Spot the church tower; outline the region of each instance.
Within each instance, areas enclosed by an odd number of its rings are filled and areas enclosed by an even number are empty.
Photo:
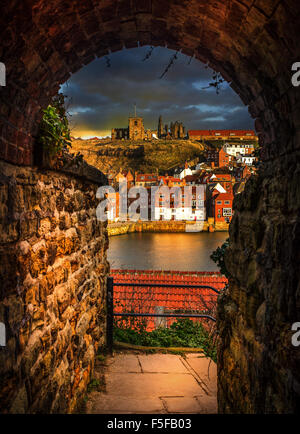
[[[129,139],[132,140],[144,140],[145,136],[145,132],[144,128],[143,119],[142,117],[138,117],[136,113],[136,104],[135,107],[135,112],[134,117],[129,117]]]

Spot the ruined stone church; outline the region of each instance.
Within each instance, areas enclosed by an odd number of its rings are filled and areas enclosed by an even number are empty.
[[[158,126],[158,138],[179,139],[183,139],[185,136],[185,127],[184,127],[182,122],[176,121],[175,122],[175,123],[171,122],[169,127],[167,123],[164,127],[163,125],[162,118],[162,116],[159,117]]]
[[[135,108],[135,112],[134,116],[128,118],[128,127],[124,128],[112,128],[111,132],[111,136],[112,140],[151,140],[153,136],[160,139],[183,139],[185,136],[185,128],[181,122],[177,121],[175,123],[171,122],[169,127],[167,123],[163,128],[162,120],[162,116],[159,116],[158,124],[158,128],[154,131],[150,129],[145,130],[144,125],[144,121],[142,117],[138,117],[136,113],[136,105]]]

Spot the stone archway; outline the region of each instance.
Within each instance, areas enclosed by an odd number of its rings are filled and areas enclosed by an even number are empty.
[[[32,165],[34,140],[41,112],[69,75],[94,59],[109,52],[141,45],[160,45],[179,50],[208,63],[227,79],[246,105],[254,118],[262,149],[263,166],[258,177],[247,184],[244,194],[235,202],[236,212],[230,230],[231,245],[227,257],[227,265],[232,274],[229,291],[220,303],[219,321],[222,339],[219,364],[219,410],[226,412],[294,412],[299,404],[300,379],[296,369],[300,354],[290,344],[290,325],[296,321],[299,310],[299,259],[297,247],[299,236],[299,152],[300,140],[298,115],[300,90],[291,86],[291,65],[300,58],[298,30],[300,10],[298,0],[204,0],[107,0],[100,2],[93,0],[48,0],[29,0],[25,2],[12,1],[1,12],[1,61],[5,63],[7,72],[7,86],[1,89],[0,159],[16,165]]]

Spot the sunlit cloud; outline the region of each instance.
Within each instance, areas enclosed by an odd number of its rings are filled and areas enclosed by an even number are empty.
[[[221,122],[225,122],[226,120],[224,116],[218,116],[214,117],[206,117],[204,120],[208,122],[216,122],[220,121]]]
[[[81,113],[86,113],[91,112],[94,110],[90,107],[75,107],[67,112],[70,114],[68,115],[72,116],[76,116]]]

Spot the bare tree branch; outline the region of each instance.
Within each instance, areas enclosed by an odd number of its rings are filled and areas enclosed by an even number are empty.
[[[147,52],[145,56],[142,60],[143,61],[144,61],[148,60],[151,56],[155,47],[151,46],[149,50]]]
[[[177,52],[173,55],[171,57],[167,66],[162,74],[159,78],[162,79],[164,76],[168,71],[177,59],[178,58],[177,54],[178,56],[178,51],[175,51]]]

